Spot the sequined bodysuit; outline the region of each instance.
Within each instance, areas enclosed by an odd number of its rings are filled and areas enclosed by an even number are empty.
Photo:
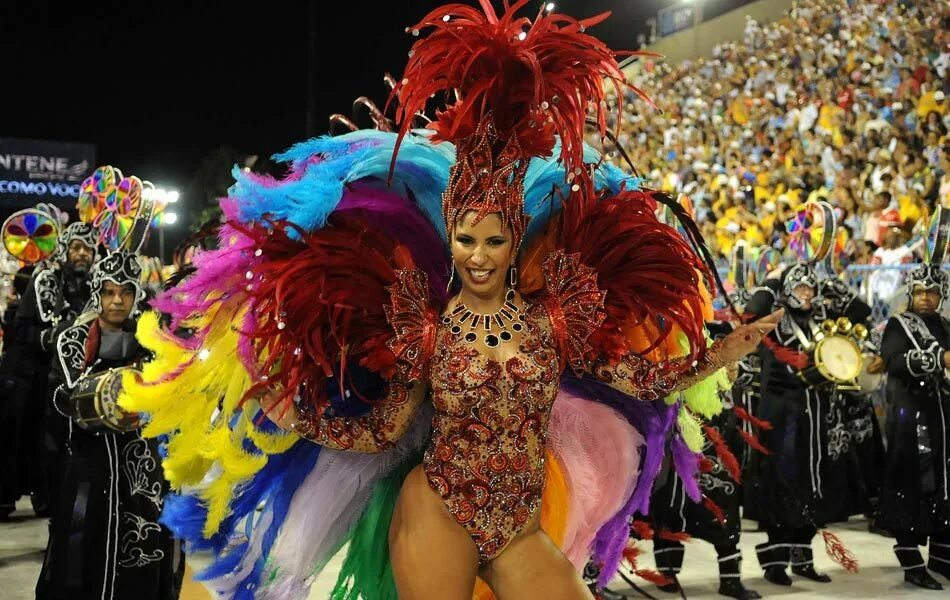
[[[419,405],[426,399],[424,382],[428,382],[435,410],[432,437],[422,463],[430,487],[441,496],[448,510],[473,539],[483,563],[497,556],[530,521],[541,504],[544,481],[544,457],[548,423],[562,371],[568,363],[577,371],[585,371],[632,396],[652,400],[674,390],[671,374],[684,372],[669,363],[651,363],[631,354],[615,366],[585,361],[586,339],[603,322],[603,293],[598,290],[593,272],[579,264],[576,257],[556,253],[545,264],[546,293],[533,300],[524,298],[522,328],[517,354],[503,362],[487,357],[440,321],[437,311],[419,303],[427,283],[417,272],[406,272],[393,291],[393,309],[387,313],[396,332],[394,352],[404,359],[400,373],[389,382],[389,394],[364,417],[303,418],[294,431],[306,438],[331,448],[376,453],[390,448],[406,432]]]
[[[435,347],[428,370],[434,412],[432,438],[424,454],[423,467],[430,487],[440,495],[450,513],[466,529],[478,548],[480,561],[485,562],[497,556],[534,515],[540,505],[544,483],[544,457],[547,426],[558,385],[561,368],[557,344],[544,305],[525,300],[519,353],[502,363],[484,355],[442,323],[435,330]],[[296,431],[308,439],[333,448],[373,452],[389,449],[409,425],[420,400],[399,377],[391,380],[388,397],[364,417],[352,418],[305,419]]]
[[[443,499],[452,515],[469,533],[478,548],[481,561],[495,557],[531,519],[540,505],[544,479],[544,458],[546,431],[559,380],[560,366],[556,344],[543,305],[527,302],[524,311],[524,324],[519,353],[503,364],[483,355],[443,325],[437,332],[437,351],[430,370],[432,398],[436,410],[433,422],[433,437],[423,462],[429,484]]]

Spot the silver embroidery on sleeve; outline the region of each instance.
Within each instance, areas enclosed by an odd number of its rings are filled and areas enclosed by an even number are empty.
[[[39,315],[43,322],[53,324],[56,319],[58,312],[58,302],[60,291],[60,284],[56,269],[48,268],[39,273],[34,280],[34,288],[36,304]]]

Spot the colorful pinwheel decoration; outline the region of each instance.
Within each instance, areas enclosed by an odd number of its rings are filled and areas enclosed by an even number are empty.
[[[947,260],[948,248],[950,244],[950,212],[938,206],[928,220],[926,231],[925,258],[927,263],[932,264],[942,264]]]
[[[835,226],[834,213],[830,206],[822,202],[807,202],[786,225],[786,230],[790,236],[789,248],[801,261],[814,262],[821,260],[831,248]]]
[[[111,252],[121,248],[136,250],[144,240],[144,236],[152,217],[152,203],[144,197],[143,190],[152,184],[142,182],[137,176],[122,177],[105,197],[104,206],[93,222],[93,226],[98,230],[100,243]]]
[[[85,179],[81,185],[76,207],[81,221],[87,223],[93,223],[106,207],[107,196],[115,189],[117,182],[123,178],[121,171],[109,165],[105,165],[97,168],[90,176]]]
[[[53,254],[60,231],[60,225],[57,219],[43,210],[34,208],[22,210],[14,213],[4,221],[2,228],[2,239],[5,248],[10,255],[22,262],[28,264],[34,264],[46,259]]]
[[[772,246],[761,246],[758,251],[752,266],[752,271],[749,283],[749,287],[759,286],[763,285],[770,273],[779,267],[782,257],[782,252]]]

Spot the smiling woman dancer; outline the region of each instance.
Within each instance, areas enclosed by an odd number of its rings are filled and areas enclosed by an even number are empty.
[[[140,386],[131,381],[125,405],[151,414],[149,435],[171,434],[165,469],[179,494],[169,498],[166,520],[179,535],[220,555],[206,576],[220,593],[235,597],[286,598],[304,596],[313,576],[345,542],[350,546],[333,598],[465,599],[490,587],[498,598],[591,598],[577,571],[590,557],[602,567],[603,585],[615,572],[627,539],[629,517],[644,508],[669,435],[678,473],[693,484],[702,442],[694,414],[711,415],[707,378],[754,349],[781,313],[742,327],[707,349],[703,327],[707,266],[675,230],[659,223],[654,212],[662,198],[603,162],[582,143],[587,107],[605,124],[603,78],[626,85],[610,50],[583,31],[601,20],[577,21],[563,15],[543,14],[533,21],[514,15],[526,2],[518,2],[499,17],[486,0],[479,9],[454,4],[432,12],[411,33],[432,32],[414,45],[404,79],[394,88],[398,133],[364,131],[306,142],[281,155],[293,172],[280,182],[243,173],[223,205],[222,249],[195,257],[196,273],[155,303],[187,337],[158,329],[155,316],[138,333],[157,354]],[[409,133],[412,119],[433,95],[453,90],[456,98],[426,131]]]

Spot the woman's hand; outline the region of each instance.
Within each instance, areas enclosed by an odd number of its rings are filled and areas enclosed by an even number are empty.
[[[299,413],[291,398],[280,398],[283,392],[283,388],[275,388],[264,393],[258,400],[261,407],[268,419],[282,429],[289,431],[294,431],[296,425],[299,421]]]
[[[784,315],[784,309],[779,309],[771,314],[750,323],[740,326],[724,338],[719,350],[719,360],[724,365],[736,362],[756,349],[763,338],[776,327]]]

